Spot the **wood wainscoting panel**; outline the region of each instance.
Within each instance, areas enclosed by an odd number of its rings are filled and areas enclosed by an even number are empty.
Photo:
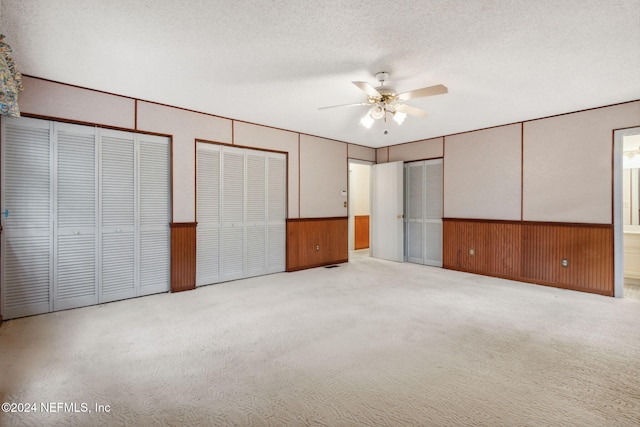
[[[370,222],[369,215],[358,215],[354,217],[354,249],[356,250],[369,248],[369,244],[370,242],[369,238]]]
[[[613,226],[545,224],[523,224],[523,233],[524,248],[523,257],[523,276],[527,279],[541,282],[555,286],[613,296]],[[567,267],[562,266],[563,258],[567,260]]]
[[[518,224],[507,222],[471,221],[444,219],[443,224],[443,266],[447,268],[478,272],[503,277],[519,277],[521,272],[521,232]]]
[[[586,224],[540,223],[529,222],[453,219],[443,219],[443,267],[452,269],[546,285],[613,296],[613,227],[608,225]],[[562,259],[567,259],[568,265],[563,268]]]
[[[332,264],[348,262],[348,217],[339,217],[337,218],[315,218],[291,219],[287,220],[287,271],[292,271]]]
[[[192,222],[188,223],[171,223],[171,292],[176,292],[195,289],[196,277],[196,229],[197,223]]]

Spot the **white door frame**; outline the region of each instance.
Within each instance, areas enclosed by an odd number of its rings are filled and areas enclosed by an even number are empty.
[[[640,127],[621,129],[614,131],[613,162],[613,205],[614,243],[614,297],[620,298],[623,297],[624,285],[624,246],[622,216],[622,180],[623,166],[622,162],[623,158],[623,138],[627,136],[640,134]]]
[[[347,194],[348,216],[348,251],[350,252],[354,245],[354,233],[355,229],[354,218],[354,201],[355,197],[352,197],[352,191],[351,168],[351,164],[357,164],[371,166],[375,164],[374,162],[356,159],[348,158],[348,190]],[[370,181],[369,186],[370,188]]]

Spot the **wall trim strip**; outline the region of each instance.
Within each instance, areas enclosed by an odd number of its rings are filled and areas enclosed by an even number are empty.
[[[343,220],[348,219],[348,216],[342,216],[340,217],[322,217],[300,218],[289,218],[288,217],[287,222],[299,222],[318,221],[339,220]]]
[[[613,224],[587,223],[554,222],[542,221],[505,220],[492,219],[470,218],[442,218],[443,222],[447,221],[452,222],[471,222],[494,223],[512,224],[533,225],[547,225],[573,227],[594,228],[600,228],[613,229]]]

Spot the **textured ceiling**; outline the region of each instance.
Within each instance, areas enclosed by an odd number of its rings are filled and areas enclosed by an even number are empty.
[[[14,60],[24,74],[192,109],[231,118],[374,147],[384,146],[621,102],[640,99],[640,0],[488,0],[462,1],[426,0],[390,1],[176,0],[0,0],[1,30],[14,51]],[[391,72],[390,85],[398,92],[439,84],[447,85],[450,93],[406,102],[429,112],[427,119],[408,117],[403,125],[377,123],[368,130],[358,124],[367,107],[356,107],[318,111],[317,107],[364,101],[366,96],[350,82],[359,79],[376,84],[374,74],[379,71]]]

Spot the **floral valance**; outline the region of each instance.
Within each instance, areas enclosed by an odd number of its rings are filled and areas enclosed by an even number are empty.
[[[11,117],[19,117],[20,115],[18,104],[18,92],[23,89],[20,72],[17,69],[10,55],[12,51],[9,45],[4,42],[4,35],[0,34],[0,114]]]

